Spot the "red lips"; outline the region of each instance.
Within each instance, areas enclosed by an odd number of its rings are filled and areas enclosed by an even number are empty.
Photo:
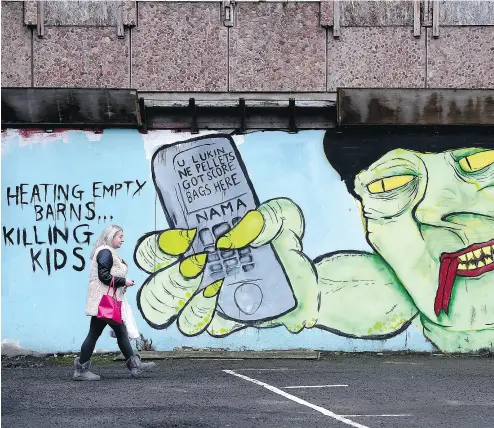
[[[434,310],[437,317],[443,309],[447,315],[448,313],[453,286],[456,276],[475,277],[487,272],[494,270],[494,263],[487,264],[483,266],[472,269],[457,269],[461,262],[459,257],[463,255],[482,248],[494,245],[494,240],[488,242],[479,244],[474,244],[465,249],[455,253],[443,253],[440,258],[439,283],[434,305]],[[491,258],[493,256],[491,251]]]

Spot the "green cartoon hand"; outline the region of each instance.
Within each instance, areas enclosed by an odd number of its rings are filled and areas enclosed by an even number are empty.
[[[302,239],[304,231],[304,222],[303,215],[299,207],[290,200],[285,198],[279,198],[265,202],[255,211],[249,212],[233,229],[218,240],[217,247],[221,249],[239,249],[249,245],[255,247],[271,244],[286,273],[297,301],[297,307],[288,313],[274,320],[260,324],[259,327],[269,327],[279,325],[284,325],[292,332],[298,332],[304,328],[313,327],[317,321],[317,275],[313,263],[302,251]],[[210,332],[216,336],[228,331],[228,327],[221,325],[223,319],[218,317],[215,326],[216,330]]]
[[[183,255],[189,250],[196,236],[196,230],[171,229],[145,235],[137,245],[134,257],[137,265],[143,270],[151,274],[139,291],[137,297],[139,307],[146,321],[154,328],[162,329],[167,327],[177,320],[178,329],[185,335],[190,336],[200,334],[209,327],[214,328],[215,311],[219,294],[222,284],[222,279],[211,284],[199,291],[207,258],[206,253],[200,253],[184,258]],[[224,320],[221,327],[222,331],[229,332],[242,328],[242,324]]]
[[[223,280],[217,281],[199,291],[207,258],[205,253],[197,254],[184,259],[183,254],[187,252],[195,238],[196,230],[183,230],[173,229],[146,235],[137,246],[135,256],[136,263],[145,271],[152,273],[139,292],[138,297],[139,306],[147,322],[155,328],[165,328],[177,320],[177,326],[182,333],[189,336],[199,334],[207,330],[210,335],[217,337],[224,336],[246,326],[241,323],[225,319],[215,311]],[[288,314],[259,326],[266,327],[284,324],[291,332],[297,332],[306,327],[313,327],[317,321],[317,278],[313,264],[302,252],[301,239],[304,229],[303,217],[299,208],[290,200],[281,198],[266,202],[256,210],[248,212],[238,224],[228,233],[218,239],[217,244],[218,249],[238,249],[248,246],[257,247],[271,243],[287,275],[298,302],[297,307]]]

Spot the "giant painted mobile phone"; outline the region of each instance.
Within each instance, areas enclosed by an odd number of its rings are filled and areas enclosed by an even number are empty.
[[[170,226],[174,228],[196,229],[197,233],[194,242],[185,256],[207,252],[207,262],[199,290],[220,279],[224,280],[218,300],[218,312],[228,318],[246,323],[273,319],[293,309],[297,304],[289,281],[271,244],[255,248],[249,246],[236,250],[217,250],[216,241],[238,223],[247,212],[258,208],[259,202],[234,141],[227,135],[215,135],[197,138],[158,149],[152,160],[152,175],[161,204]]]

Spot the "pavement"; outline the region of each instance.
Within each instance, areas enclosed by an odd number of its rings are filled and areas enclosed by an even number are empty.
[[[156,361],[158,367],[136,379],[130,378],[122,362],[111,359],[95,363],[92,370],[103,378],[98,382],[75,382],[71,380],[72,370],[69,360],[47,361],[22,365],[8,364],[2,367],[2,426],[13,427],[191,428],[255,428],[309,427],[348,428],[494,428],[494,358],[488,357],[406,356],[332,355],[316,360],[179,359]]]

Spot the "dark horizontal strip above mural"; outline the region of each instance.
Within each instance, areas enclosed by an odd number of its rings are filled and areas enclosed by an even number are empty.
[[[138,106],[138,96],[136,90],[128,89],[115,89],[97,88],[93,89],[79,88],[2,88],[1,112],[2,116],[2,127],[20,127],[24,126],[57,127],[131,127],[136,128],[141,125],[141,121]]]
[[[2,88],[2,128],[36,127],[48,129],[77,127],[96,128],[139,128],[143,133],[150,129],[167,129],[197,132],[201,130],[235,130],[241,133],[251,130],[283,130],[294,132],[306,129],[322,129],[350,127],[357,125],[382,126],[477,126],[494,125],[494,90],[416,89],[362,89],[342,88],[337,90],[337,101],[331,93],[325,97],[320,94],[296,93],[285,94],[279,93],[237,94],[185,93],[139,93],[135,89],[31,88]]]
[[[494,125],[494,89],[363,89],[341,88],[337,92],[338,114],[338,125]]]

